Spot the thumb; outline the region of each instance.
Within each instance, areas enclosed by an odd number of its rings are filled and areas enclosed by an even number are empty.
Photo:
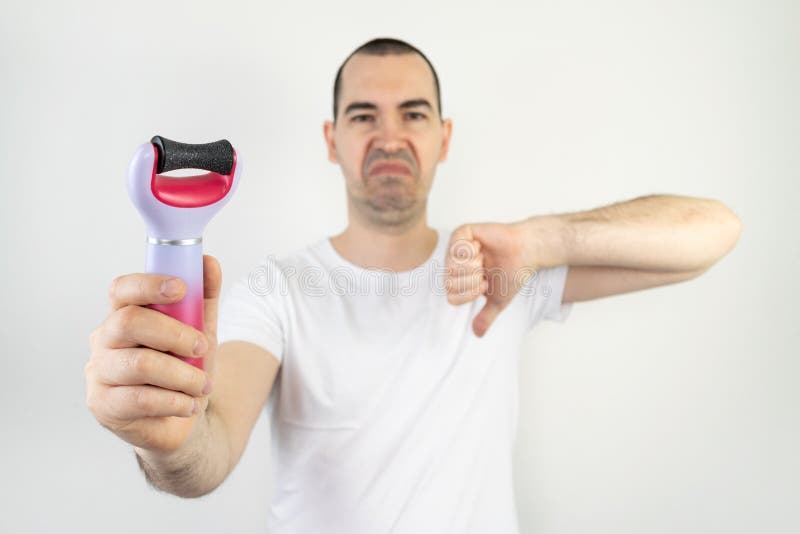
[[[484,306],[474,319],[472,324],[475,335],[482,338],[483,336],[494,321],[497,316],[503,308],[503,306],[495,301],[487,300]]]

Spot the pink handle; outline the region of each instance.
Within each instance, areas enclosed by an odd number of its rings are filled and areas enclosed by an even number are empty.
[[[180,301],[169,304],[154,304],[148,306],[200,331],[204,331],[204,302],[202,244],[181,245],[159,244],[148,242],[146,254],[146,272],[166,275],[180,278],[186,284],[186,292]],[[178,355],[169,351],[172,355],[200,369],[204,369],[204,358],[191,358]]]

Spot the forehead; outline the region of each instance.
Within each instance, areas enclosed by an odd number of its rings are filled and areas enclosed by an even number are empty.
[[[341,91],[341,100],[342,108],[352,101],[359,100],[371,101],[379,104],[383,101],[389,102],[400,101],[412,98],[427,98],[435,107],[435,84],[431,70],[423,58],[415,53],[374,56],[363,54],[357,54],[350,58],[342,70]]]

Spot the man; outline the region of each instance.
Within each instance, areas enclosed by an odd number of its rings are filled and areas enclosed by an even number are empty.
[[[110,290],[111,314],[90,336],[92,355],[86,367],[88,405],[100,422],[132,445],[147,479],[159,489],[189,498],[214,490],[238,463],[256,419],[267,401],[272,417],[275,493],[270,510],[270,533],[344,532],[518,532],[512,481],[512,449],[516,426],[517,351],[521,337],[542,319],[565,321],[572,303],[687,280],[705,271],[735,245],[742,226],[734,213],[716,200],[657,194],[582,212],[532,217],[511,223],[469,223],[449,231],[428,227],[425,208],[437,164],[446,159],[453,123],[442,118],[438,79],[432,66],[418,49],[394,39],[376,39],[355,50],[338,71],[334,91],[333,121],[323,124],[329,159],[341,166],[347,188],[348,224],[342,233],[319,241],[279,261],[271,259],[232,286],[217,317],[221,273],[217,261],[205,256],[205,334],[143,306],[180,300],[184,290],[183,282],[158,275],[131,274],[116,278]],[[205,373],[167,354],[206,357]]]

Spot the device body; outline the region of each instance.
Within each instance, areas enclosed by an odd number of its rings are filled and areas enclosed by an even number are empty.
[[[224,140],[213,143],[194,145],[179,143],[157,136],[148,143],[144,143],[137,148],[129,165],[126,184],[129,196],[143,219],[147,232],[145,272],[180,278],[185,283],[186,293],[180,301],[170,304],[155,304],[148,306],[204,332],[204,303],[202,234],[209,221],[230,199],[238,185],[241,169],[241,159],[228,141]],[[168,171],[182,168],[209,170],[206,174],[179,177],[160,174]],[[189,358],[169,352],[173,355],[199,368],[204,369],[204,358]]]

